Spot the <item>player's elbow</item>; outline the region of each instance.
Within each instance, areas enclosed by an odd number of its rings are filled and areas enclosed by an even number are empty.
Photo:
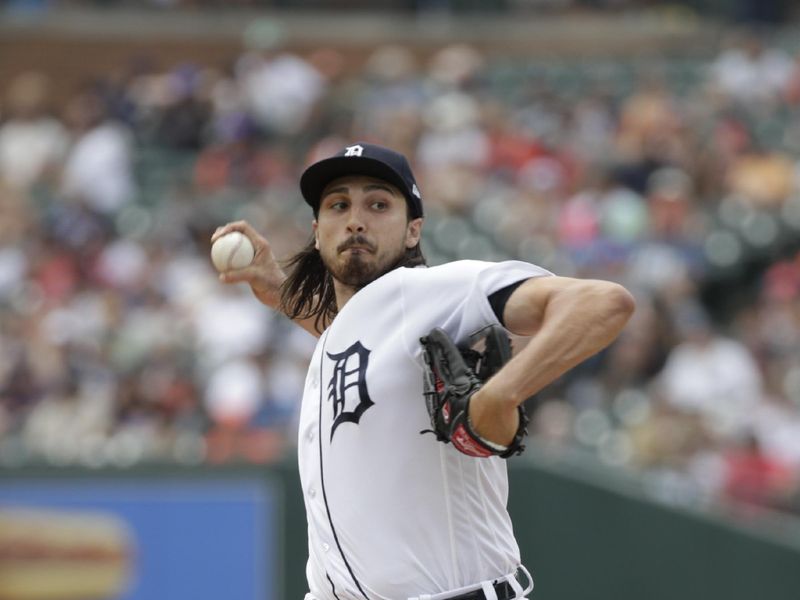
[[[635,300],[628,290],[616,283],[604,280],[580,279],[553,276],[531,279],[513,293],[505,309],[505,326],[516,335],[528,336],[536,334],[547,321],[559,322],[567,317],[573,323],[583,323],[587,326],[617,329],[621,329],[635,310]]]
[[[634,296],[625,288],[618,284],[609,282],[607,285],[608,289],[606,293],[608,298],[609,309],[614,316],[626,323],[635,311],[636,305]]]
[[[596,318],[601,322],[607,323],[612,329],[619,331],[627,322],[635,310],[636,304],[633,295],[623,286],[613,282],[603,281],[593,281],[588,283],[594,287],[592,293],[586,298],[596,313]]]
[[[592,329],[604,338],[616,336],[627,322],[635,309],[635,300],[631,293],[621,285],[610,281],[585,279],[587,280],[572,280],[573,285],[566,286],[551,297],[549,309],[554,314],[560,314],[563,318],[567,318],[574,324],[581,324]]]

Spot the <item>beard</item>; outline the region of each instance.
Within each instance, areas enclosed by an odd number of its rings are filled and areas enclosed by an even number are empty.
[[[339,266],[335,271],[331,271],[333,277],[346,285],[360,289],[373,281],[385,273],[379,267],[378,262],[368,263],[365,256],[361,255],[350,255],[344,265]]]
[[[358,290],[392,270],[402,261],[405,254],[405,248],[401,247],[396,253],[381,257],[375,254],[375,247],[361,236],[354,236],[342,244],[336,249],[337,255],[348,248],[355,246],[367,247],[371,252],[364,254],[354,254],[350,253],[345,257],[345,261],[341,263],[331,260],[322,255],[323,263],[333,278],[342,283]]]

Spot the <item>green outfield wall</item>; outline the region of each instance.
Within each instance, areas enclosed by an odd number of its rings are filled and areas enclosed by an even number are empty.
[[[793,600],[800,599],[800,527],[795,519],[762,517],[758,520],[716,516],[707,512],[665,505],[648,497],[640,481],[613,477],[582,466],[535,459],[534,464],[516,464],[512,467],[510,506],[523,557],[535,574],[537,600]]]
[[[800,599],[800,528],[794,520],[755,522],[713,516],[684,508],[669,507],[651,499],[636,481],[613,477],[586,466],[558,460],[546,460],[532,453],[529,457],[510,460],[511,493],[510,506],[523,558],[535,576],[536,587],[532,600],[792,600]],[[182,467],[155,465],[122,470],[32,467],[0,469],[0,511],[14,489],[42,489],[46,501],[53,490],[90,490],[89,483],[123,491],[170,487],[185,490],[198,483],[206,485],[211,482],[221,490],[232,483],[250,482],[268,491],[273,552],[269,571],[273,576],[268,597],[302,600],[305,591],[304,572],[306,552],[305,516],[296,468],[292,461],[274,466]],[[236,547],[227,550],[235,556]]]

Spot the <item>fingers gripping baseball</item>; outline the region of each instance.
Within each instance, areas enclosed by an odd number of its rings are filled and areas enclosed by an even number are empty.
[[[271,306],[276,306],[279,301],[281,285],[286,278],[285,274],[278,264],[268,240],[260,234],[246,221],[235,221],[218,228],[211,237],[212,244],[224,236],[233,232],[238,232],[246,236],[252,244],[254,249],[254,255],[252,261],[244,267],[226,270],[220,273],[219,278],[223,283],[248,283],[256,294],[262,301]]]

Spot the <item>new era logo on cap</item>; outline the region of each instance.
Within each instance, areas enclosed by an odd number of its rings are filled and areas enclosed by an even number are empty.
[[[423,217],[422,198],[409,164],[405,156],[390,149],[373,144],[359,142],[346,147],[334,156],[317,162],[308,167],[302,175],[300,181],[300,187],[304,198],[317,214],[322,193],[327,184],[338,178],[349,175],[365,175],[386,181],[399,189],[404,196],[410,208],[412,218]]]

